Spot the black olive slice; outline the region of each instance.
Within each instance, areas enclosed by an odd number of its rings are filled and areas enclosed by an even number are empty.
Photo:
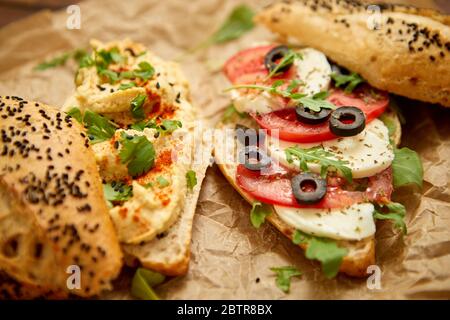
[[[289,52],[289,48],[285,45],[281,45],[274,48],[267,53],[264,59],[264,63],[266,68],[269,72],[269,73],[276,69],[277,68],[279,61]],[[292,63],[288,64],[287,64],[279,69],[278,70],[279,72],[283,72],[288,70],[291,67]]]
[[[332,112],[330,117],[329,124],[330,131],[337,136],[344,137],[354,136],[358,134],[364,130],[366,121],[365,114],[359,108],[350,106],[345,106],[337,109]]]
[[[304,107],[303,105],[300,105],[296,107],[296,113],[298,121],[308,124],[319,124],[325,122],[329,117],[332,111],[331,109],[323,108],[321,108],[319,112],[316,112]]]
[[[269,156],[265,152],[254,146],[250,146],[245,148],[241,153],[239,159],[241,164],[243,164],[248,169],[254,171],[259,171],[270,166],[271,160]]]
[[[263,142],[264,136],[262,133],[262,130],[259,134],[255,129],[252,129],[240,124],[236,124],[235,129],[236,133],[236,137],[240,143],[244,145],[246,147],[251,146],[255,146],[260,144]]]
[[[302,173],[295,176],[291,179],[291,184],[294,195],[298,203],[303,204],[313,204],[318,202],[323,199],[326,194],[327,190],[327,184],[326,180],[322,178],[318,175],[313,173]]]

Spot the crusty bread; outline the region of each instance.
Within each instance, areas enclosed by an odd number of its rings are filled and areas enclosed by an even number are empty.
[[[360,241],[337,241],[338,246],[346,248],[349,252],[344,258],[339,271],[350,276],[359,277],[367,277],[367,267],[375,263],[375,237],[372,236]],[[231,185],[238,191],[245,200],[251,204],[255,201],[252,197],[238,186],[235,179],[236,175],[237,163],[228,161],[228,159],[236,159],[235,156],[236,149],[234,135],[227,134],[225,135],[217,135],[215,143],[214,154],[217,165]],[[292,240],[295,229],[287,224],[279,218],[271,205],[271,213],[266,219],[278,230],[287,237]],[[225,129],[235,128],[236,123],[240,123],[248,127],[256,127],[252,120],[245,119],[236,119],[225,124],[221,122],[216,128],[220,130]],[[397,129],[392,138],[398,145],[401,135],[401,127],[397,115],[392,110],[384,114],[395,122]],[[300,247],[304,250],[308,247],[301,243]]]
[[[0,269],[25,286],[44,293],[49,291],[88,296],[98,294],[101,290],[110,288],[110,281],[118,275],[122,264],[122,255],[112,223],[110,219],[94,157],[83,129],[78,123],[55,108],[37,102],[25,101],[19,97],[0,97],[0,127],[2,138],[0,145]],[[68,277],[73,273],[66,271],[70,265],[78,265],[81,270],[81,289],[68,289],[67,284]]]
[[[373,21],[373,12],[367,11],[367,5],[357,0],[300,0],[298,1],[284,1],[270,6],[257,15],[256,21],[282,36],[295,38],[303,45],[315,48],[325,53],[330,59],[352,71],[359,73],[374,87],[410,98],[450,107],[450,18],[428,9],[420,9],[403,6],[379,5],[382,10],[380,29],[375,30],[368,28],[368,21]]]
[[[123,245],[124,252],[130,256],[126,259],[129,264],[135,264],[135,257],[145,267],[170,276],[179,276],[187,273],[190,257],[190,246],[193,221],[197,203],[201,188],[202,182],[205,176],[206,170],[210,163],[212,144],[207,135],[203,135],[198,131],[199,136],[195,140],[192,150],[193,165],[189,168],[196,173],[197,183],[192,191],[188,190],[182,211],[176,223],[165,232],[149,242],[138,245]]]

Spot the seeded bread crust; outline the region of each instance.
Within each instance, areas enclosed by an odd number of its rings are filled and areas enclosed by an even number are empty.
[[[106,289],[110,289],[110,281],[118,275],[122,265],[122,255],[115,231],[109,216],[94,156],[82,127],[63,112],[44,104],[7,96],[0,98],[0,129],[2,136],[0,144],[0,269],[28,289],[31,297],[33,292],[60,292],[64,294],[70,293],[84,297],[95,295]],[[67,271],[71,265],[79,266],[81,273],[81,289],[69,289],[66,282],[73,271]]]
[[[306,46],[312,47],[321,51],[338,64],[360,74],[374,87],[410,98],[450,107],[450,17],[431,10],[398,5],[380,5],[382,26],[377,30],[371,30],[367,25],[374,13],[366,10],[368,5],[356,0],[299,0],[297,1],[285,1],[271,5],[258,14],[254,20],[283,37],[293,37]]]
[[[344,258],[339,270],[339,272],[354,277],[368,277],[367,270],[368,266],[375,264],[375,237],[372,236],[359,241],[337,241],[338,246],[348,249],[348,253]],[[225,157],[230,156],[234,159],[233,155],[236,151],[234,142],[228,139],[234,140],[234,136],[216,136],[214,154],[218,167],[229,182],[249,204],[252,204],[255,200],[247,193],[238,186],[235,178],[236,172],[237,164],[226,160]],[[295,229],[280,219],[271,205],[270,207],[271,213],[266,219],[279,231],[287,237],[292,240]],[[227,123],[219,123],[216,129],[220,130],[234,128],[239,123],[251,128],[256,124],[245,119],[233,119]],[[396,131],[393,135],[392,139],[398,146],[401,136],[401,127],[397,115],[390,110],[384,114],[391,119],[396,125]],[[300,244],[299,247],[304,250],[308,249],[306,244]]]

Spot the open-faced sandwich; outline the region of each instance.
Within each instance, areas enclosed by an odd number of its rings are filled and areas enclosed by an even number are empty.
[[[62,111],[39,103],[25,101],[16,97],[1,97],[0,104],[2,142],[0,146],[0,191],[1,195],[0,246],[1,293],[10,298],[63,297],[72,294],[83,296],[99,295],[104,289],[111,289],[110,281],[118,276],[124,259],[131,266],[141,265],[133,280],[132,294],[142,298],[155,298],[150,286],[163,282],[164,275],[175,276],[185,274],[188,269],[193,218],[202,181],[210,161],[211,143],[203,134],[202,122],[197,120],[197,112],[190,102],[189,87],[177,64],[164,61],[147,50],[140,44],[128,40],[105,43],[93,40],[92,53],[83,55],[75,78],[76,88],[74,94],[67,99]],[[67,285],[68,268],[79,268],[81,283],[73,288]]]
[[[78,71],[76,77],[76,92],[65,103],[64,110],[78,119],[86,128],[105,188],[105,196],[110,206],[110,213],[125,253],[132,258],[136,258],[143,266],[167,275],[179,275],[187,272],[190,253],[191,228],[200,186],[209,162],[211,144],[203,140],[201,122],[197,121],[197,112],[190,102],[188,85],[177,64],[164,61],[153,54],[140,44],[127,40],[104,44],[94,39],[91,43],[93,52]]]
[[[375,244],[376,220],[392,220],[395,227],[406,234],[405,207],[391,198],[394,189],[406,185],[422,185],[422,167],[418,154],[407,148],[397,149],[401,135],[400,117],[393,98],[387,91],[413,98],[449,106],[450,78],[449,70],[450,38],[449,28],[445,24],[448,19],[434,12],[382,6],[382,29],[370,29],[366,22],[370,15],[358,1],[285,1],[267,8],[255,18],[281,35],[295,37],[302,46],[271,44],[254,46],[237,53],[226,62],[223,72],[232,85],[225,91],[230,92],[233,104],[227,112],[227,116],[218,126],[214,152],[219,168],[234,187],[253,206],[250,217],[253,225],[258,228],[266,219],[304,250],[306,258],[320,261],[326,277],[333,277],[339,272],[352,276],[363,277],[368,275],[367,268],[375,263]]]

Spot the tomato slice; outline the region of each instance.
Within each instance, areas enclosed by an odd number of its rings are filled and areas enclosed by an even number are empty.
[[[244,165],[240,164],[237,169],[236,179],[239,186],[254,198],[265,203],[284,206],[300,208],[340,208],[347,207],[353,204],[367,202],[385,203],[389,202],[393,191],[392,182],[392,170],[389,168],[378,174],[367,179],[361,179],[355,180],[353,184],[349,186],[343,178],[335,177],[328,178],[328,183],[327,192],[324,198],[318,203],[311,205],[299,204],[293,194],[291,183],[291,178],[294,173],[288,170],[277,163],[273,162],[268,170],[265,170],[264,175],[257,171],[248,170]],[[352,186],[365,185],[364,191],[358,191],[352,190]],[[362,182],[368,181],[366,185]]]
[[[250,114],[256,120],[260,127],[267,130],[269,134],[277,136],[282,140],[301,143],[318,142],[338,138],[329,129],[328,121],[317,125],[305,124],[297,120],[295,110],[291,108],[278,110],[267,114]],[[355,106],[362,110],[366,116],[366,123],[368,123],[383,113],[386,109],[389,103],[389,98],[387,93],[373,90],[369,85],[361,86],[349,95],[342,90],[334,88],[327,99],[338,107],[347,106]]]
[[[267,130],[269,134],[275,135],[275,130],[277,130],[277,136],[282,140],[301,143],[318,142],[337,138],[329,131],[328,122],[317,125],[310,125],[299,122],[296,117],[295,110],[291,108],[289,109],[283,109],[270,113],[257,115],[252,113],[252,116],[262,128]],[[295,67],[291,67],[289,70],[278,76],[269,80],[265,79],[268,73],[264,65],[264,57],[276,45],[268,45],[251,48],[241,51],[228,60],[224,67],[224,73],[233,84],[256,84],[271,85],[272,82],[279,79],[288,80],[294,79],[297,75]],[[360,85],[353,93],[349,94],[337,88],[331,88],[331,93],[327,100],[338,106],[354,106],[360,108],[365,114],[367,123],[376,118],[384,112],[389,103],[389,98],[387,93],[374,89],[368,85]],[[277,99],[281,105],[277,109],[287,106],[288,100],[284,99]]]

